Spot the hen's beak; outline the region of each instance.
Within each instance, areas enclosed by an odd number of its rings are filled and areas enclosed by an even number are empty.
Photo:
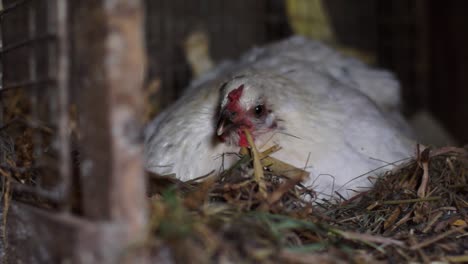
[[[234,128],[235,126],[228,114],[227,114],[224,112],[223,112],[220,117],[217,124],[217,135],[220,136],[221,136],[226,132]]]
[[[228,119],[222,118],[220,118],[217,125],[217,135],[219,136],[223,135],[226,131],[228,131],[233,128],[234,124]]]

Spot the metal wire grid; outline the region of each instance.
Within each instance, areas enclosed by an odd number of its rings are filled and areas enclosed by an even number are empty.
[[[395,72],[403,86],[402,95],[406,112],[413,112],[421,108],[427,108],[429,101],[429,87],[428,83],[429,71],[429,52],[430,46],[428,36],[429,27],[427,13],[427,9],[429,5],[428,1],[421,0],[413,1],[385,1],[381,0],[376,3],[377,25],[377,33],[378,47],[376,51],[378,56],[378,64]]]
[[[261,45],[285,37],[291,33],[287,24],[283,0],[243,0],[233,1],[201,0],[197,1],[187,0],[161,0],[157,1],[145,0],[146,22],[146,43],[149,63],[147,77],[150,81],[160,78],[161,86],[157,104],[164,108],[181,95],[182,91],[188,84],[192,77],[190,68],[186,60],[183,49],[184,40],[192,33],[197,30],[204,31],[209,36],[210,54],[216,63],[229,59],[235,59],[243,52],[257,45]]]
[[[27,150],[33,159],[31,165],[27,166],[20,160],[8,163],[6,159],[0,160],[3,171],[9,171],[12,176],[24,173],[29,173],[28,179],[24,180],[13,177],[12,182],[14,197],[27,200],[31,199],[62,208],[67,207],[70,183],[70,157],[69,138],[67,129],[68,119],[68,77],[69,71],[68,46],[67,1],[61,0],[3,0],[3,8],[0,12],[1,46],[0,54],[1,74],[0,101],[0,131],[3,141],[8,140],[14,143],[9,154],[16,159],[20,159],[17,155],[17,148],[27,148],[24,139],[19,146],[17,140],[19,136],[31,131],[31,140],[32,148]],[[14,100],[21,101],[13,105]],[[14,109],[18,107],[23,110]]]
[[[210,38],[210,51],[216,63],[228,58],[234,58],[255,45],[261,45],[290,35],[289,22],[286,13],[286,0],[262,0],[254,1],[244,0],[224,2],[213,0],[165,0],[155,1],[145,0],[147,46],[149,63],[148,76],[149,81],[160,78],[162,90],[158,96],[162,107],[167,106],[181,94],[183,88],[187,86],[192,77],[181,46],[185,37],[192,31],[201,28],[207,32]],[[421,0],[413,1],[397,0],[393,1],[377,0],[365,0],[357,3],[341,0],[331,0],[323,2],[328,13],[339,43],[368,52],[376,57],[378,65],[394,71],[403,83],[403,96],[406,102],[411,102],[411,108],[418,108],[427,104],[427,55],[427,28],[425,15],[426,1]],[[307,8],[307,0],[297,2]],[[415,109],[407,109],[411,112]]]

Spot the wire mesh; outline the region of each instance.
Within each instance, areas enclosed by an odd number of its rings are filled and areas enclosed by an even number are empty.
[[[67,27],[66,19],[67,10],[66,1],[56,0],[42,0],[38,1],[26,0],[19,1],[3,0],[3,9],[0,13],[1,38],[2,48],[0,52],[1,73],[0,104],[0,126],[2,154],[0,158],[0,167],[4,181],[8,176],[13,185],[13,196],[18,199],[28,201],[34,200],[35,204],[49,207],[64,206],[68,203],[68,191],[70,180],[68,131],[67,126],[68,119],[67,106],[68,66],[66,37]]]
[[[316,32],[323,22],[314,20],[311,2],[318,1],[298,0],[268,0],[250,1],[246,0],[222,2],[214,0],[191,1],[187,0],[169,0],[153,1],[145,0],[147,49],[149,64],[147,78],[149,83],[156,79],[162,83],[158,96],[159,107],[163,108],[178,98],[193,77],[184,52],[183,42],[192,32],[202,29],[209,37],[209,51],[215,64],[227,59],[234,59],[247,50],[296,33],[302,33],[326,42],[332,39],[338,46],[355,49],[371,57],[368,61],[394,71],[403,83],[403,95],[405,102],[411,102],[407,110],[411,112],[427,104],[428,55],[426,5],[425,1],[403,1],[366,0],[353,3],[343,0],[321,1],[326,14],[332,37],[325,38]],[[296,22],[302,24],[302,31],[293,27]],[[294,3],[297,12],[293,14],[290,9]]]
[[[162,0],[158,1],[145,1],[146,23],[146,43],[149,63],[147,77],[149,82],[159,78],[162,84],[157,103],[162,108],[168,105],[179,96],[193,77],[190,68],[184,55],[184,42],[189,35],[195,31],[205,31],[209,37],[209,52],[216,64],[227,59],[234,59],[246,50],[284,37],[291,33],[287,24],[284,6],[284,1],[276,0],[264,0],[252,1],[248,0],[230,1],[204,0],[197,1],[183,0]]]

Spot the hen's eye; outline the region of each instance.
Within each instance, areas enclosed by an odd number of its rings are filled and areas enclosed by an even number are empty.
[[[255,111],[255,115],[257,116],[261,116],[263,113],[264,109],[263,105],[257,105],[254,110]]]

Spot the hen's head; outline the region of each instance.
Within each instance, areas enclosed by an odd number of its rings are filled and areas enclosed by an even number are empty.
[[[241,146],[242,147],[249,146],[244,133],[244,129],[248,129],[254,138],[255,138],[277,129],[277,119],[273,110],[273,106],[269,100],[267,94],[268,84],[255,76],[239,76],[224,84],[221,88],[220,94],[221,98],[218,116],[218,120],[216,130],[217,136],[224,142],[228,144]]]

